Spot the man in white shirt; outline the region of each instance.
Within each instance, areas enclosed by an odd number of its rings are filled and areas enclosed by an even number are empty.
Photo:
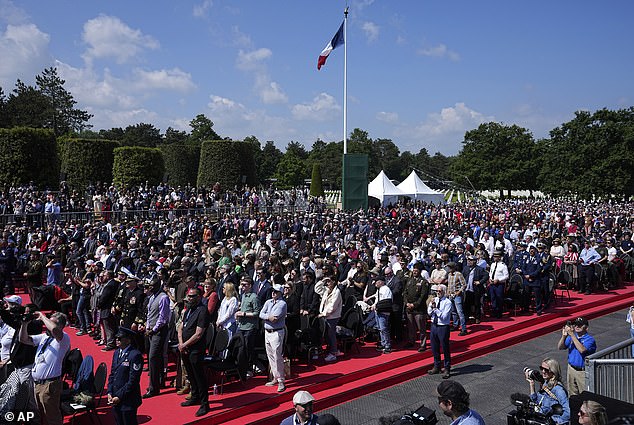
[[[451,301],[447,297],[447,286],[443,284],[432,286],[432,291],[436,291],[437,295],[434,299],[428,306],[427,311],[431,321],[430,341],[434,359],[434,367],[427,373],[432,374],[438,374],[441,370],[441,360],[440,349],[442,348],[444,359],[444,373],[443,378],[447,380],[450,376],[450,351],[449,342],[452,305]]]
[[[503,298],[505,286],[509,278],[508,266],[501,260],[503,256],[501,251],[495,251],[493,257],[494,261],[490,267],[488,292],[491,300],[492,308],[492,317],[501,318],[503,311]]]
[[[62,365],[64,357],[70,349],[70,336],[62,330],[68,321],[65,314],[57,312],[52,314],[50,318],[46,317],[42,312],[36,312],[35,317],[43,322],[47,330],[46,334],[34,335],[28,335],[27,328],[29,321],[23,322],[19,333],[20,343],[37,346],[35,360],[32,371],[32,375],[35,385],[35,396],[37,405],[40,411],[40,415],[43,424],[54,425],[62,425],[63,417],[60,408],[60,400],[62,388]]]

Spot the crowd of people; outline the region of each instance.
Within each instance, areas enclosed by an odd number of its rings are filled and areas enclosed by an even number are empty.
[[[552,305],[553,280],[587,295],[619,286],[632,270],[634,209],[631,202],[580,203],[549,200],[510,200],[442,205],[430,205],[417,202],[354,212],[323,211],[268,214],[255,209],[218,218],[191,213],[172,219],[107,221],[107,217],[87,223],[54,219],[42,226],[18,222],[3,228],[0,240],[0,284],[6,296],[12,295],[17,284],[26,286],[37,309],[56,309],[63,313],[80,338],[92,338],[106,351],[123,352],[117,335],[127,337],[143,353],[151,381],[142,398],[157,396],[165,384],[168,345],[176,346],[183,362],[185,379],[178,393],[188,396],[182,406],[198,405],[197,417],[209,412],[207,380],[203,378],[204,356],[210,349],[209,335],[223,335],[229,341],[220,356],[238,356],[242,379],[272,370],[266,385],[285,392],[286,358],[314,360],[321,353],[325,362],[337,362],[342,354],[337,329],[353,311],[360,316],[368,338],[375,338],[379,350],[387,356],[395,349],[433,350],[435,372],[451,377],[449,336],[452,329],[466,336],[474,325],[507,314],[509,297],[526,314],[540,315]],[[166,187],[147,189],[143,186],[133,191],[96,190],[82,208],[95,212],[113,199],[121,204],[143,202],[145,207],[166,198],[206,203],[210,196],[226,196],[220,190],[207,192]],[[2,360],[7,361],[14,338],[4,333]],[[49,194],[51,202],[65,204],[74,197],[69,190],[65,196]],[[41,314],[46,328],[63,328],[61,315],[53,324]],[[14,204],[25,195],[11,190],[4,198]],[[31,340],[41,352],[50,347],[38,338]],[[240,196],[253,200],[256,193],[244,190]]]

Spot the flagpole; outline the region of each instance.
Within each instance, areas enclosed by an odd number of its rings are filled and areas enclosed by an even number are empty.
[[[344,11],[344,70],[343,93],[343,151],[344,155],[347,154],[347,47],[348,43],[347,34],[347,28],[348,6]]]

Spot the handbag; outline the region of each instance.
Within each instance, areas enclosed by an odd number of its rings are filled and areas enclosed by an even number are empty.
[[[384,299],[377,302],[375,307],[375,311],[379,313],[389,313],[393,311],[393,304],[392,299],[388,298],[389,299]]]

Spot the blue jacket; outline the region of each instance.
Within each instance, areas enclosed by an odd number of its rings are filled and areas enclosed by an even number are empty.
[[[530,286],[541,286],[540,276],[541,272],[541,260],[539,255],[535,255],[532,259],[529,255],[523,265],[522,269],[522,273],[525,285]],[[525,278],[527,274],[530,278]]]
[[[113,356],[111,372],[108,379],[108,386],[107,393],[120,399],[119,406],[123,409],[127,408],[131,409],[140,406],[142,402],[141,393],[140,382],[143,366],[143,358],[141,352],[130,345],[124,353],[121,359],[119,358],[121,350],[120,348],[114,351]]]

